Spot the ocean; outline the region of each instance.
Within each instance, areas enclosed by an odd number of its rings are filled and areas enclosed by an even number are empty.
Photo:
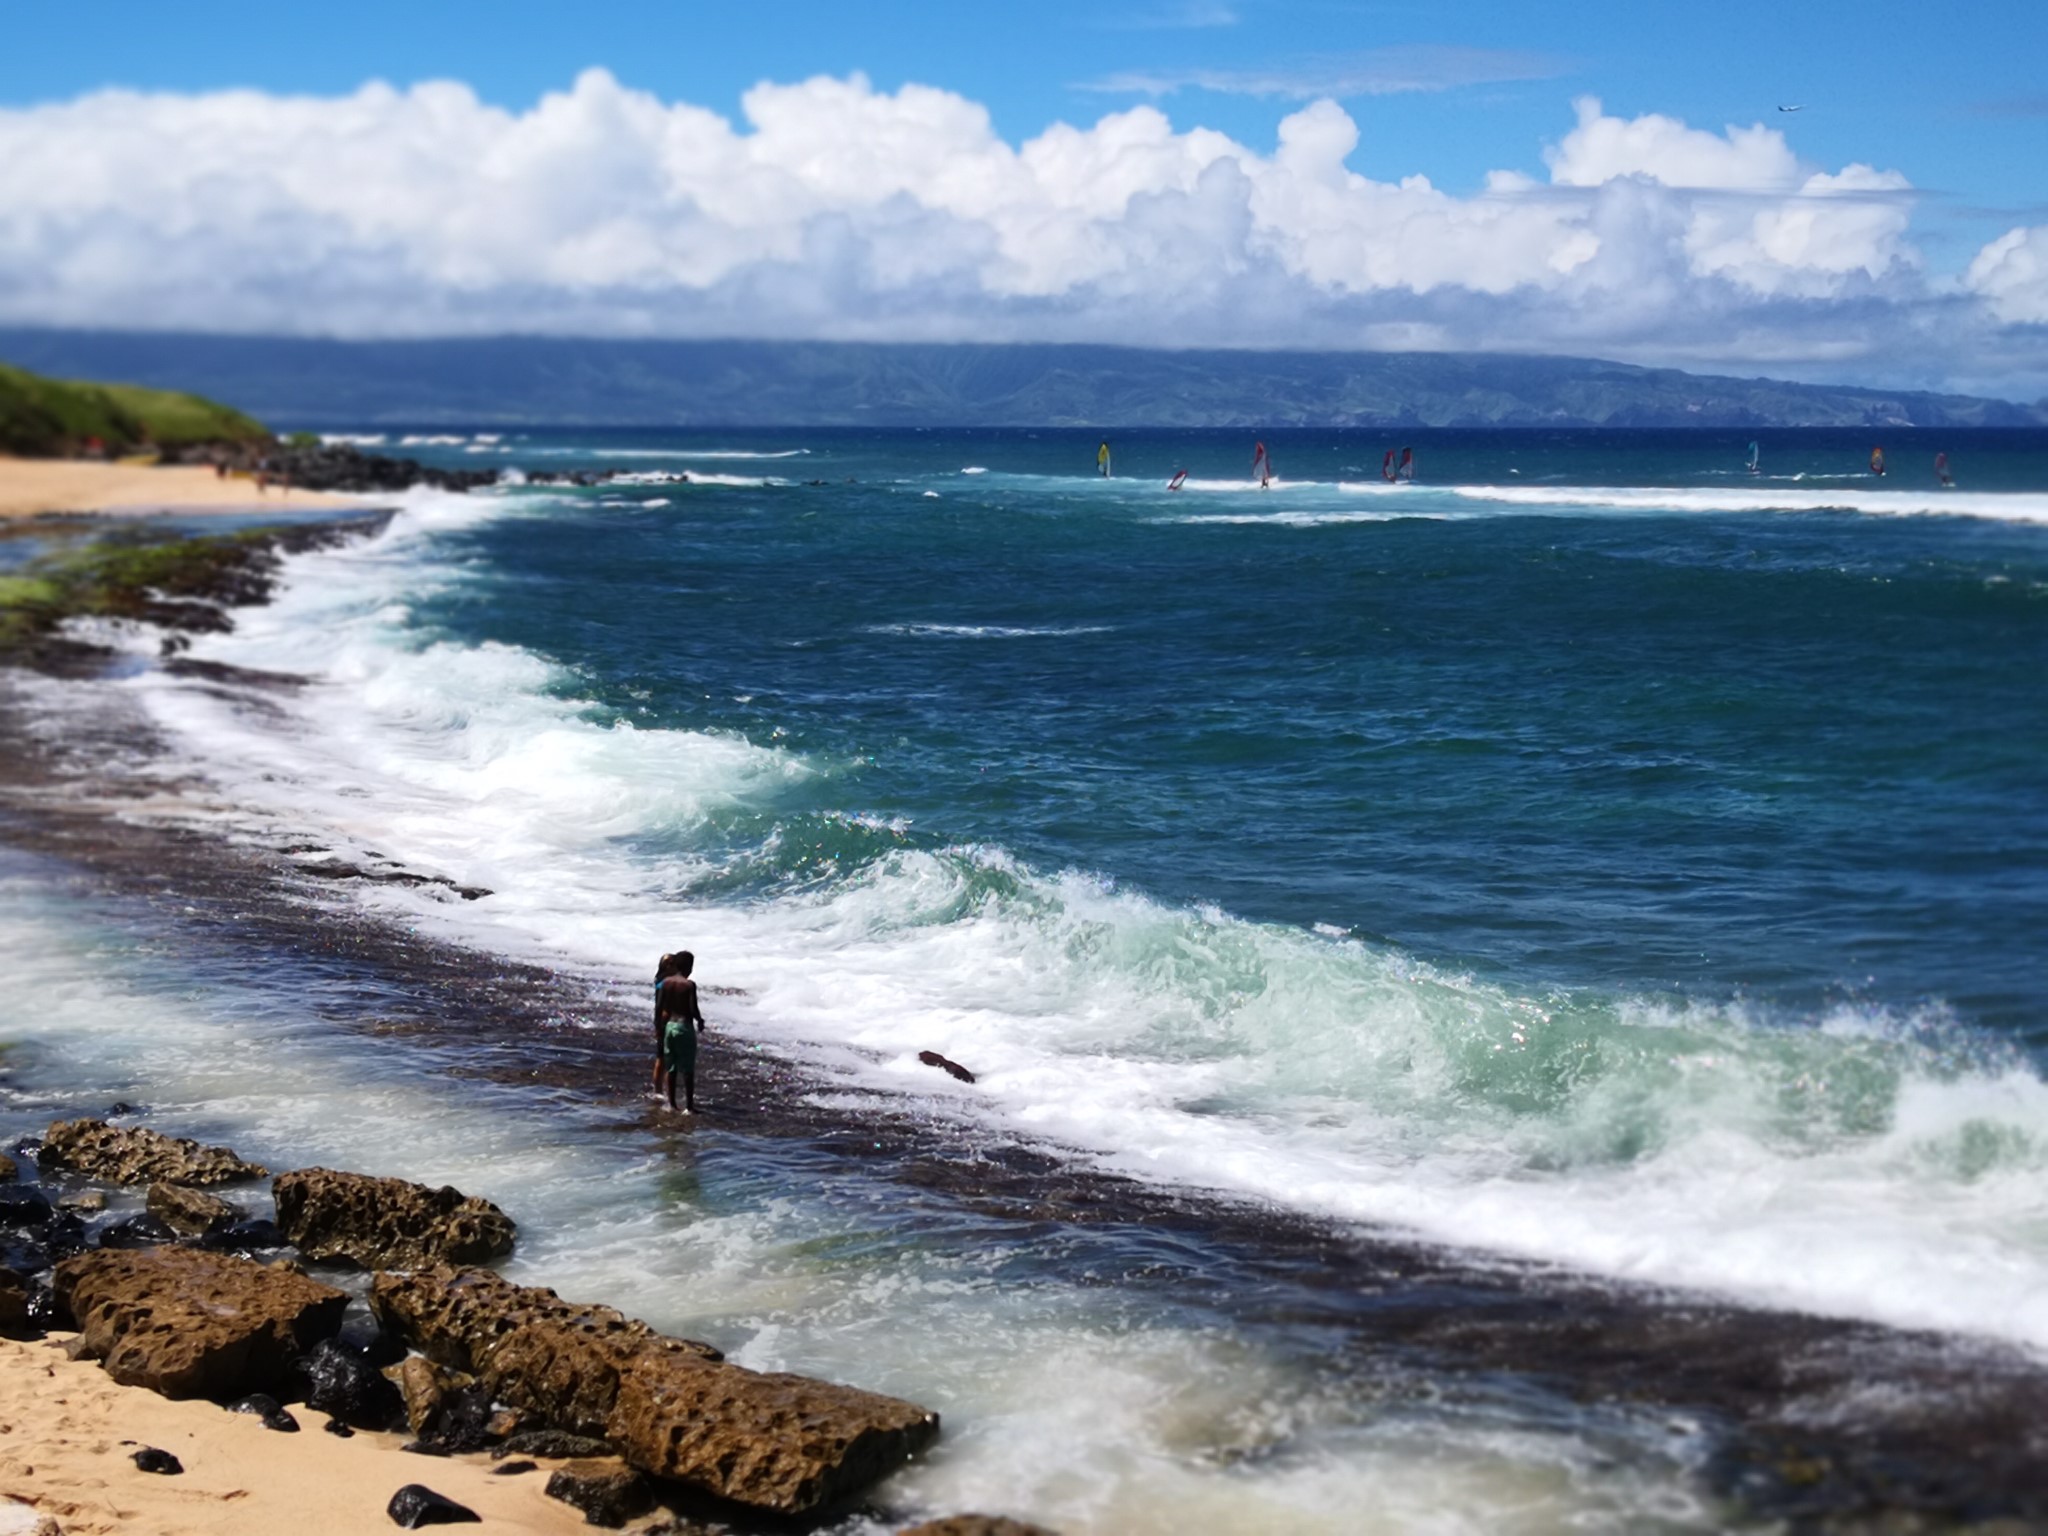
[[[447,466],[630,471],[604,483],[410,495],[376,537],[291,558],[277,598],[192,645],[193,660],[311,679],[268,690],[157,664],[154,635],[103,631],[130,659],[105,680],[14,684],[52,733],[97,692],[148,724],[127,816],[322,862],[407,869],[445,883],[325,882],[307,903],[351,906],[430,942],[549,971],[590,1003],[564,1029],[641,1032],[656,957],[688,946],[707,990],[700,1126],[574,1083],[450,1075],[443,1051],[373,1022],[403,1003],[179,923],[176,893],[116,895],[0,838],[0,951],[22,997],[0,1096],[7,1127],[119,1098],[280,1165],[324,1161],[488,1194],[522,1222],[513,1277],[608,1301],[757,1365],[834,1376],[939,1407],[947,1438],[844,1529],[865,1534],[901,1514],[987,1507],[1081,1532],[1710,1530],[1744,1523],[1697,1426],[1420,1372],[1391,1385],[1202,1239],[1000,1219],[907,1188],[901,1166],[750,1145],[742,1105],[721,1101],[721,1056],[801,1064],[808,1098],[851,1120],[885,1110],[1187,1200],[1608,1286],[1939,1333],[2037,1358],[2048,1342],[2048,433],[1798,432],[1728,433],[1111,433],[1113,476],[1094,474],[1099,432],[508,430],[357,438]],[[1384,481],[1383,454],[1412,446],[1415,483]],[[971,1068],[966,1085],[918,1061],[925,1050]],[[1313,1288],[1347,1290],[1340,1246]],[[1271,451],[1271,487],[1250,476],[1255,436]]]

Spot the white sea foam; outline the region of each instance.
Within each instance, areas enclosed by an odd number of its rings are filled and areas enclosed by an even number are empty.
[[[1075,636],[1110,632],[1113,626],[1095,625],[1039,626],[1012,626],[917,622],[864,626],[864,633],[939,638],[990,639]]]
[[[1928,487],[1921,490],[1878,489],[1864,482],[1816,482],[1794,477],[1781,485],[1749,483],[1727,488],[1636,488],[1630,487],[1457,485],[1438,489],[1469,501],[1524,508],[1605,509],[1628,511],[1728,513],[1844,510],[1883,516],[1964,516],[2028,523],[2048,523],[2048,494],[1975,492]],[[1376,487],[1346,484],[1346,492],[1371,491]]]
[[[435,527],[519,512],[518,499],[416,496],[389,532],[369,544],[295,558],[280,599],[194,651],[222,661],[313,672],[321,681],[283,704],[289,724],[154,671],[124,683],[206,764],[236,815],[260,813],[495,893],[472,903],[386,886],[360,898],[435,933],[611,981],[637,999],[647,958],[688,937],[707,981],[745,989],[714,1008],[714,1027],[830,1065],[852,1091],[920,1094],[937,1114],[990,1119],[1121,1171],[1629,1276],[1907,1324],[1986,1332],[2048,1346],[2048,1088],[2012,1059],[1958,1066],[1936,1019],[1854,1014],[1804,1021],[1762,1020],[1724,1006],[1677,1014],[1618,1001],[1526,995],[1431,968],[1393,949],[1155,904],[1079,873],[1031,870],[996,848],[897,849],[836,883],[741,907],[693,894],[714,866],[689,850],[698,827],[734,807],[774,815],[786,786],[802,781],[811,804],[835,767],[740,738],[610,724],[573,699],[574,678],[514,647],[454,644],[415,629],[411,606],[468,575],[435,555]],[[965,639],[1044,633],[1018,626],[886,625],[882,632]],[[980,1080],[970,1089],[917,1064],[925,1048],[969,1064]],[[683,852],[633,855],[653,838]]]

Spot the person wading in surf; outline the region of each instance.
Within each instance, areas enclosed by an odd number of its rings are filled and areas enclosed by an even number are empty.
[[[655,997],[655,1026],[657,1038],[656,1089],[665,1087],[669,1107],[676,1108],[676,1077],[682,1076],[685,1110],[694,1113],[694,1083],[697,1037],[706,1027],[699,1003],[697,984],[689,977],[694,965],[693,953],[686,951],[664,957],[658,969]]]

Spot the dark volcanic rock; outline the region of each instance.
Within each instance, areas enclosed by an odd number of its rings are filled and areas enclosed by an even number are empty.
[[[0,1184],[0,1227],[20,1229],[34,1229],[46,1227],[52,1220],[54,1208],[44,1191],[32,1186]]]
[[[408,1484],[398,1489],[387,1506],[387,1513],[394,1523],[405,1528],[452,1523],[477,1523],[481,1519],[476,1513],[450,1499],[419,1484]]]
[[[33,1292],[27,1279],[12,1269],[0,1267],[0,1337],[23,1338],[38,1336],[42,1330],[35,1325],[32,1306]]]
[[[538,1470],[538,1463],[528,1458],[503,1462],[493,1469],[494,1475],[503,1476],[523,1475]]]
[[[582,1512],[588,1524],[616,1528],[654,1507],[654,1491],[650,1480],[620,1459],[612,1458],[568,1461],[551,1473],[544,1493]]]
[[[919,1061],[923,1064],[942,1069],[957,1080],[973,1084],[976,1080],[974,1073],[967,1068],[947,1058],[938,1052],[930,1050],[921,1050],[918,1054]]]
[[[181,1475],[184,1470],[180,1461],[174,1454],[154,1447],[145,1447],[131,1454],[131,1459],[138,1469],[147,1473],[163,1475]]]
[[[313,1168],[280,1175],[273,1185],[279,1228],[309,1259],[345,1259],[367,1267],[408,1269],[443,1263],[463,1265],[487,1263],[512,1251],[516,1225],[496,1205],[445,1186],[435,1190],[405,1181]]]
[[[561,1429],[608,1438],[632,1466],[724,1499],[779,1514],[802,1514],[830,1505],[892,1471],[938,1435],[938,1415],[902,1400],[790,1374],[761,1374],[725,1363],[708,1347],[664,1336],[608,1307],[567,1304],[547,1290],[515,1286],[486,1271],[439,1269],[409,1275],[379,1274],[372,1285],[371,1304],[378,1317],[445,1365],[473,1373],[499,1400],[540,1413]]]
[[[354,1428],[376,1430],[389,1429],[401,1419],[403,1406],[398,1389],[359,1351],[331,1338],[319,1341],[295,1363],[294,1372],[304,1382],[306,1406],[343,1420]]]
[[[238,1222],[226,1228],[208,1232],[199,1239],[200,1246],[216,1252],[247,1253],[275,1250],[288,1246],[288,1241],[274,1223],[265,1218]]]
[[[55,1270],[56,1299],[80,1324],[76,1353],[101,1360],[110,1377],[124,1384],[145,1386],[171,1397],[208,1397],[223,1401],[257,1391],[273,1392],[287,1383],[290,1360],[318,1340],[338,1330],[348,1295],[291,1271],[178,1245],[131,1252],[93,1252],[67,1259]]]
[[[898,1532],[896,1536],[1057,1536],[1056,1532],[1040,1526],[1007,1518],[971,1513],[926,1522]]]
[[[143,1213],[113,1223],[99,1232],[97,1240],[100,1248],[110,1250],[131,1250],[156,1246],[175,1241],[178,1235],[168,1224],[151,1214]]]
[[[116,1127],[100,1120],[82,1119],[55,1123],[49,1128],[39,1160],[43,1166],[66,1168],[112,1183],[131,1184],[161,1180],[188,1186],[207,1187],[267,1176],[267,1169],[239,1158],[230,1148],[206,1146],[188,1139],[170,1137],[148,1129]]]
[[[325,1432],[332,1434],[339,1438],[352,1438],[356,1432],[344,1421],[337,1418],[328,1418],[322,1426]]]
[[[190,1235],[204,1235],[230,1227],[242,1219],[244,1213],[237,1207],[218,1197],[184,1185],[158,1181],[149,1186],[146,1199],[147,1212],[178,1232]]]
[[[274,1431],[296,1433],[300,1428],[296,1418],[272,1396],[260,1393],[249,1395],[229,1404],[227,1411],[257,1416],[266,1428]]]

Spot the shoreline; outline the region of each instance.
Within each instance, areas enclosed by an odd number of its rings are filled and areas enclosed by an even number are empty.
[[[394,1528],[384,1508],[398,1487],[420,1482],[476,1511],[491,1528],[527,1536],[562,1536],[589,1529],[579,1510],[545,1495],[547,1468],[504,1477],[485,1453],[430,1458],[401,1451],[405,1435],[357,1431],[346,1439],[321,1431],[321,1415],[299,1406],[297,1434],[269,1431],[259,1419],[198,1399],[176,1400],[116,1383],[93,1361],[68,1359],[63,1346],[73,1335],[54,1333],[37,1342],[0,1339],[0,1517],[12,1501],[56,1520],[65,1536],[111,1536],[143,1530],[165,1536],[263,1536],[315,1517],[318,1531],[366,1535]],[[136,1442],[170,1452],[184,1465],[179,1475],[150,1475],[132,1465]]]
[[[317,893],[335,889],[278,850],[118,816],[124,786],[97,780],[99,739],[81,714],[51,743],[22,728],[21,704],[0,688],[0,840],[138,897],[176,890],[182,911],[162,913],[167,930],[204,931],[210,942],[309,955],[419,1000],[409,1038],[447,1047],[449,1074],[575,1097],[617,1111],[623,1130],[704,1158],[749,1141],[858,1170],[982,1220],[987,1240],[1029,1245],[1045,1226],[1091,1235],[1110,1279],[1136,1293],[1171,1287],[1245,1327],[1303,1318],[1333,1336],[1332,1355],[1350,1367],[1479,1385],[1498,1375],[1562,1405],[1608,1402],[1632,1413],[1694,1415],[1708,1426],[1707,1483],[1756,1518],[1840,1517],[1877,1508],[1958,1519],[1966,1509],[2048,1519],[2035,1408],[2048,1386],[2048,1369],[2015,1349],[1956,1336],[1915,1333],[1650,1289],[1327,1223],[1198,1191],[1137,1184],[1020,1139],[991,1146],[984,1132],[902,1105],[861,1110],[824,1107],[815,1098],[835,1086],[820,1070],[736,1048],[712,1066],[715,1112],[687,1129],[645,1102],[643,1024],[572,978],[430,941]],[[1893,1402],[1863,1402],[1875,1363],[1910,1389]],[[1177,1246],[1203,1255],[1192,1276],[1158,1261]],[[132,722],[110,722],[104,739],[132,739]],[[63,774],[50,753],[69,753],[76,772]],[[222,679],[259,697],[263,682]]]
[[[0,454],[0,523],[73,513],[113,517],[240,515],[266,511],[287,512],[354,509],[366,504],[360,496],[290,488],[284,483],[265,491],[246,473],[221,477],[209,466],[13,458]]]

